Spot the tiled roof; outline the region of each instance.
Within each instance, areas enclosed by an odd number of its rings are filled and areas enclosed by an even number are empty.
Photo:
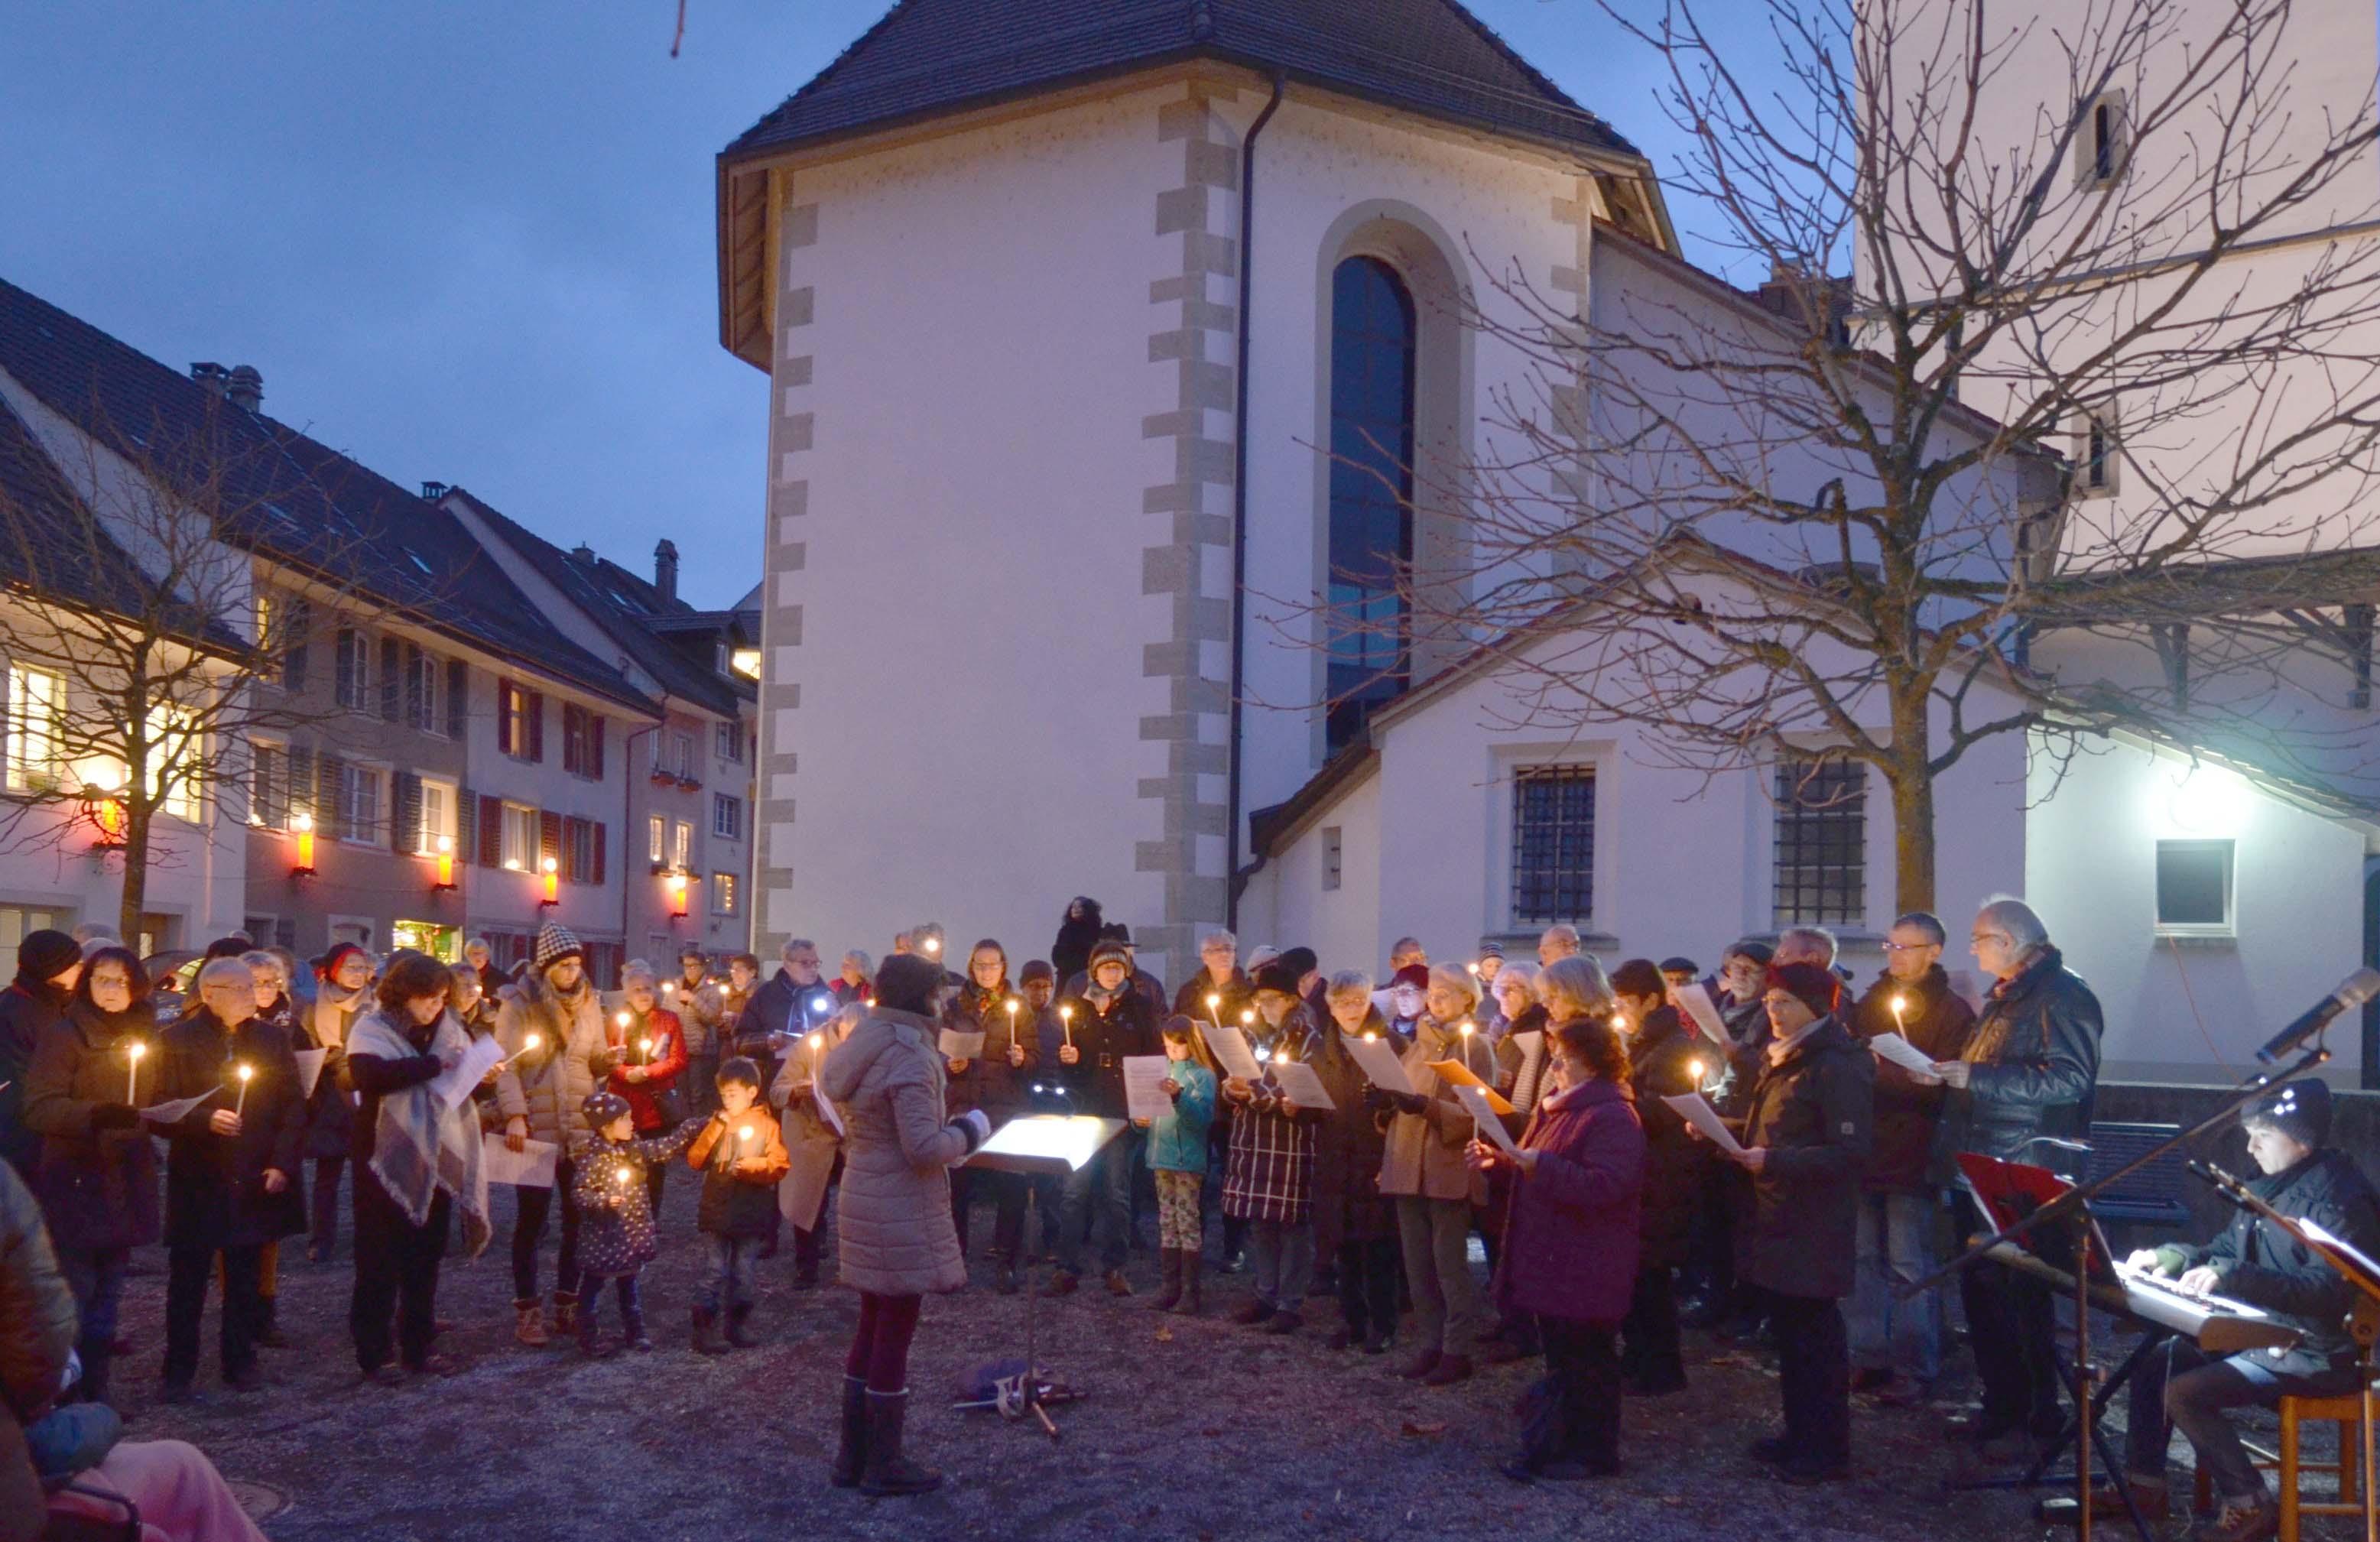
[[[447,494],[463,501],[544,577],[593,619],[622,650],[652,676],[668,695],[732,720],[743,704],[757,698],[756,686],[726,679],[660,634],[696,629],[681,624],[705,614],[680,601],[666,599],[650,581],[606,559],[586,561],[557,547],[459,487]],[[707,630],[723,629],[733,618],[720,617]]]
[[[659,710],[616,670],[574,645],[548,624],[452,515],[285,423],[230,405],[212,389],[20,288],[0,279],[0,369],[55,412],[100,442],[152,459],[185,486],[208,485],[230,541],[468,643],[644,713]]]
[[[939,114],[1179,59],[1213,57],[1467,126],[1632,156],[1635,148],[1524,60],[1455,0],[903,0],[817,77],[727,148],[727,158]]]

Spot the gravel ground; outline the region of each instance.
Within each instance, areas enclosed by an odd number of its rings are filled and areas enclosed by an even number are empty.
[[[156,1404],[163,1256],[129,1284],[125,1319],[139,1349],[118,1372],[134,1437],[176,1436],[202,1446],[229,1478],[265,1486],[286,1502],[264,1523],[276,1542],[358,1542],[478,1535],[523,1542],[768,1536],[1116,1538],[1993,1538],[2042,1536],[2025,1496],[1943,1491],[1953,1460],[1938,1437],[1943,1408],[1856,1411],[1856,1481],[1803,1491],[1768,1481],[1742,1451],[1777,1418],[1774,1361],[1689,1335],[1690,1390],[1628,1409],[1621,1478],[1585,1486],[1518,1486],[1493,1471],[1514,1441],[1513,1400],[1536,1371],[1524,1366],[1492,1368],[1459,1388],[1426,1390],[1393,1377],[1389,1357],[1330,1353],[1323,1342],[1336,1307],[1318,1303],[1295,1339],[1261,1338],[1223,1319],[1245,1284],[1210,1276],[1207,1317],[1196,1321],[1147,1311],[1154,1260],[1135,1255],[1140,1298],[1115,1301],[1095,1288],[1041,1306],[1043,1362],[1087,1398],[1057,1413],[1064,1439],[948,1405],[968,1366],[1022,1351],[1025,1298],[996,1295],[980,1266],[975,1289],[929,1302],[912,1363],[911,1447],[947,1475],[941,1492],[876,1502],[827,1486],[841,1362],[856,1308],[847,1291],[795,1292],[789,1254],[762,1265],[759,1348],[711,1360],[689,1353],[686,1317],[698,1269],[692,1186],[676,1174],[664,1209],[662,1256],[643,1281],[656,1353],[588,1363],[568,1346],[528,1352],[511,1342],[505,1252],[510,1197],[499,1189],[497,1241],[478,1263],[448,1262],[440,1299],[459,1375],[388,1389],[359,1384],[345,1327],[349,1268],[284,1263],[280,1317],[291,1345],[266,1353],[267,1390],[238,1396],[215,1388],[211,1337],[199,1405]]]

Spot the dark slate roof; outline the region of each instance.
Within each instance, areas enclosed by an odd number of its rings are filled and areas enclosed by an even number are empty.
[[[733,720],[742,705],[757,699],[757,688],[749,682],[727,679],[664,636],[725,630],[733,616],[698,612],[682,601],[667,599],[649,580],[606,559],[586,560],[566,552],[458,486],[446,495],[464,501],[501,538],[601,627],[624,651],[652,676],[668,695]],[[707,615],[710,625],[692,625]]]
[[[284,422],[232,406],[211,389],[20,288],[0,279],[0,370],[98,442],[148,459],[181,485],[211,487],[229,540],[439,631],[641,712],[659,710],[620,674],[554,630],[484,552],[456,517]]]
[[[1467,126],[1604,152],[1636,156],[1633,146],[1538,72],[1455,0],[899,0],[892,9],[817,77],[727,148],[728,158],[932,115],[1177,60],[1213,57]]]

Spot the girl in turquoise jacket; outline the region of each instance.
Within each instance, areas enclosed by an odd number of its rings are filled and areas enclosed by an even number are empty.
[[[1165,1087],[1174,1111],[1147,1123],[1149,1129],[1146,1155],[1158,1193],[1164,1288],[1152,1308],[1196,1315],[1202,1306],[1200,1276],[1202,1236],[1200,1193],[1207,1166],[1208,1132],[1216,1108],[1218,1079],[1192,1020],[1177,1014],[1161,1028],[1161,1046],[1170,1063]]]

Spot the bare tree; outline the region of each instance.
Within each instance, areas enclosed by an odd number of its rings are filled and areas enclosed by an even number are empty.
[[[5,790],[0,790],[0,850],[54,849],[62,862],[91,854],[122,861],[119,935],[138,939],[151,873],[215,837],[216,821],[247,818],[255,735],[277,735],[326,716],[318,700],[281,688],[303,664],[320,618],[361,596],[370,568],[365,533],[341,522],[332,493],[284,443],[285,431],[226,403],[198,423],[113,423],[96,399],[84,422],[35,438],[0,411],[0,647],[9,669]],[[212,799],[218,820],[200,818]]]
[[[1409,570],[1398,635],[1537,639],[1514,654],[1513,720],[1544,728],[1638,723],[1660,755],[1713,772],[1805,757],[1872,767],[1892,795],[1900,906],[1935,902],[1935,781],[1983,741],[2013,733],[2058,756],[2118,728],[2221,752],[2277,777],[2335,785],[2358,771],[2366,725],[2336,710],[2368,685],[2375,563],[2353,547],[2380,455],[2380,273],[2370,61],[2360,60],[2362,100],[2325,106],[2303,78],[2311,13],[2289,0],[2087,0],[2040,8],[1964,0],[1766,0],[1764,26],[1710,25],[1691,0],[1609,13],[1664,66],[1663,105],[1692,147],[1669,186],[1717,224],[1710,238],[1770,278],[1752,296],[1647,255],[1632,283],[1597,285],[1583,311],[1509,273],[1468,319],[1529,355],[1531,382],[1499,395],[1460,484],[1427,490],[1466,526],[1463,579]],[[1784,59],[1783,90],[1755,88],[1734,49]]]

